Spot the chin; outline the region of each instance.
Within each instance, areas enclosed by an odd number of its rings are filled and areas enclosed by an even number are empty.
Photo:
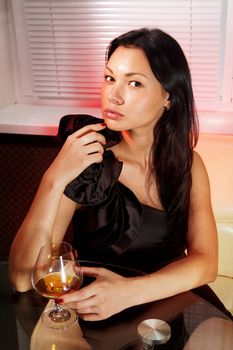
[[[125,129],[121,127],[120,126],[119,124],[114,121],[110,121],[106,119],[105,118],[105,122],[106,124],[108,129],[115,131],[122,131]]]

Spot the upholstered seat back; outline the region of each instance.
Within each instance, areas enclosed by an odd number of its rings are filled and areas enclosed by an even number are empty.
[[[218,277],[216,281],[210,284],[228,309],[233,313],[233,136],[225,135],[207,135],[201,134],[196,149],[202,157],[206,166],[209,175],[213,208],[218,230],[219,246],[219,260]]]

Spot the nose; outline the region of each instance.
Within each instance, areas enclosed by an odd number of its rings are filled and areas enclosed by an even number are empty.
[[[114,104],[117,105],[122,105],[124,102],[124,100],[122,96],[114,90],[112,90],[108,95],[108,97],[107,95],[109,101]]]

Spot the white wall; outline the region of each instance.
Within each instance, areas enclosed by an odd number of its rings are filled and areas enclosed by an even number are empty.
[[[0,88],[0,109],[1,109],[15,103],[14,83],[13,74],[12,60],[11,55],[10,38],[8,21],[7,4],[7,0],[0,0],[0,75],[1,79]]]

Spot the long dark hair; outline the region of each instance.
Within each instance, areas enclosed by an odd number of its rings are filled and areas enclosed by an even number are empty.
[[[106,59],[108,60],[116,49],[120,46],[141,48],[146,56],[148,60],[155,77],[169,94],[170,108],[165,110],[162,116],[154,127],[154,141],[151,150],[151,168],[149,177],[154,176],[156,183],[159,197],[164,209],[168,215],[168,231],[172,233],[174,229],[185,236],[188,228],[188,223],[190,200],[190,192],[192,183],[191,170],[193,159],[193,148],[196,144],[198,139],[198,124],[197,117],[194,105],[194,100],[189,67],[184,54],[180,46],[176,40],[166,33],[159,29],[151,29],[143,28],[131,31],[118,37],[111,42],[107,50]]]

